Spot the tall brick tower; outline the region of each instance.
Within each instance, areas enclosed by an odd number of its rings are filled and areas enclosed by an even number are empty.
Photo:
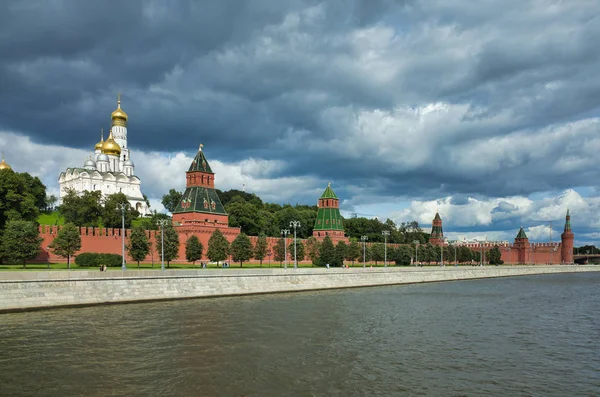
[[[327,188],[318,200],[318,211],[317,216],[313,230],[313,236],[319,239],[323,239],[325,236],[329,236],[334,242],[340,240],[345,239],[342,218],[339,208],[339,200],[331,187],[329,182]]]
[[[570,264],[574,263],[573,254],[574,238],[574,234],[571,229],[570,219],[570,215],[569,210],[567,210],[564,231],[561,235],[561,260],[563,264]]]
[[[431,235],[429,241],[432,245],[436,245],[440,246],[444,244],[444,240],[442,224],[442,219],[437,211],[432,223],[432,228]]]
[[[528,238],[522,226],[521,227],[514,241],[513,247],[517,252],[517,263],[527,263],[527,251],[530,245]]]
[[[186,189],[182,196],[182,200],[173,212],[173,222],[180,225],[193,224],[207,226],[228,228],[228,216],[215,190],[214,183],[214,174],[202,150],[203,145],[201,145],[186,174]]]

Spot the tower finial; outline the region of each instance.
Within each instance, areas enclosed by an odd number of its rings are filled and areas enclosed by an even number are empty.
[[[121,104],[121,98],[120,100],[121,94],[121,93],[116,94],[118,95],[118,108],[120,108]]]
[[[331,185],[331,182],[328,182],[328,187],[332,186]]]
[[[105,141],[104,140],[103,138],[104,130],[105,129],[101,128],[101,142]]]
[[[199,151],[202,151],[203,146],[202,142],[199,146]]]

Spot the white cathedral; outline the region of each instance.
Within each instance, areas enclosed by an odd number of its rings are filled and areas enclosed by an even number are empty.
[[[71,189],[80,194],[86,191],[101,191],[103,197],[120,192],[126,195],[132,208],[136,209],[142,216],[151,213],[141,191],[141,181],[134,173],[135,167],[130,157],[130,152],[127,142],[127,128],[128,116],[121,108],[120,95],[117,102],[117,109],[111,113],[112,122],[110,132],[106,142],[101,133],[101,140],[95,146],[94,152],[82,167],[69,168],[60,174],[58,179],[61,199]]]

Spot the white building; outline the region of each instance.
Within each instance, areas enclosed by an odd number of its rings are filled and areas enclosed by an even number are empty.
[[[130,152],[127,142],[127,126],[128,116],[121,108],[120,95],[117,108],[111,115],[111,127],[109,135],[105,142],[101,133],[101,140],[95,146],[94,152],[85,162],[83,167],[68,168],[60,174],[58,179],[61,199],[70,188],[79,194],[85,191],[101,191],[103,197],[120,192],[126,195],[131,206],[143,215],[151,213],[141,191],[141,181],[135,174],[135,167],[130,157]]]

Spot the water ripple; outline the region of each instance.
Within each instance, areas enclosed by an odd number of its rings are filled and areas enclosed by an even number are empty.
[[[120,305],[0,315],[0,394],[10,396],[324,396],[406,395],[491,396],[505,395],[534,396],[600,395],[600,383],[596,381],[600,363],[599,343],[600,273],[581,273],[347,290]]]

